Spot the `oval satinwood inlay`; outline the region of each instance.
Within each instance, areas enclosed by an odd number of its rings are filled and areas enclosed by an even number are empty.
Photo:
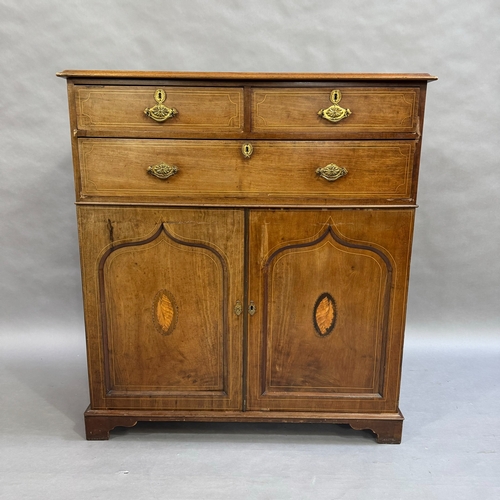
[[[152,309],[153,317],[153,321],[157,330],[163,335],[168,335],[172,333],[175,328],[177,321],[177,306],[174,298],[172,294],[166,290],[160,290],[156,295],[154,300]]]
[[[317,333],[322,336],[327,336],[334,328],[336,320],[336,306],[335,301],[331,295],[325,292],[319,296],[315,303],[313,317],[314,327]]]

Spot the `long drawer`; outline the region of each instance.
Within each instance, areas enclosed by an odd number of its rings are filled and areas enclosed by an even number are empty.
[[[404,204],[413,201],[414,141],[253,141],[248,148],[243,141],[227,140],[212,141],[206,140],[79,139],[80,162],[80,201],[89,200],[179,203],[226,204],[316,204],[325,202],[342,204],[363,203]]]

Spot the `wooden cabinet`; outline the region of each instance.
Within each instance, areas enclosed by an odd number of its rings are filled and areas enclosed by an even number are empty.
[[[68,88],[84,298],[91,404],[85,414],[87,439],[107,439],[113,427],[158,420],[317,422],[346,423],[357,429],[373,429],[379,442],[400,443],[403,418],[398,407],[406,302],[426,85],[431,75],[267,74],[65,71]]]

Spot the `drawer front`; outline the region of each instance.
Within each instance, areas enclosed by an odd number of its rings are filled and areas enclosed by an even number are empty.
[[[298,203],[319,201],[327,203],[348,203],[366,200],[387,203],[409,201],[412,195],[412,178],[414,159],[414,141],[263,141],[255,143],[253,153],[245,170],[243,185],[246,192],[266,198],[275,197],[278,203],[285,198],[295,198]]]
[[[185,87],[104,86],[98,87],[76,86],[76,112],[78,129],[87,131],[89,135],[93,133],[97,135],[112,131],[118,131],[125,136],[132,135],[138,131],[152,132],[166,136],[178,133],[237,132],[243,129],[243,90],[239,88]],[[146,114],[144,110],[155,108],[155,106],[163,106],[172,110],[171,116],[163,121],[157,121]],[[149,112],[159,120],[170,114],[166,111],[160,115]]]
[[[273,132],[311,134],[358,133],[412,133],[417,130],[419,89],[406,87],[346,88],[339,87],[335,89],[325,87],[321,88],[254,88],[252,94],[252,127],[255,132]],[[339,121],[331,121],[321,116],[323,112],[334,106],[341,108],[344,112],[333,109],[331,113],[333,119]],[[341,91],[335,95],[334,90]]]
[[[109,139],[80,139],[81,198],[95,197],[100,198],[128,198],[139,202],[150,199],[161,201],[169,201],[173,199],[195,199],[197,203],[202,202],[201,196],[221,197],[241,194],[239,179],[241,168],[241,160],[238,154],[238,147],[233,141]],[[162,163],[177,168],[177,173],[165,179],[154,176],[149,168]]]
[[[153,200],[170,203],[211,203],[222,205],[255,203],[260,205],[337,203],[348,204],[353,202],[404,203],[412,199],[412,178],[415,144],[411,141],[252,141],[253,150],[249,159],[242,154],[243,141],[147,140],[113,139],[80,139],[80,171],[81,199],[119,199],[139,202]],[[176,168],[176,173],[165,179],[156,177],[148,167],[163,164]]]

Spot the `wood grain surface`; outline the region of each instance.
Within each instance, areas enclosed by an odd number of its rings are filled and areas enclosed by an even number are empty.
[[[307,411],[388,411],[397,409],[397,401],[401,346],[404,324],[409,263],[414,212],[410,210],[272,211],[255,211],[250,214],[249,296],[257,305],[258,313],[249,319],[248,408],[252,410]],[[316,334],[314,326],[315,305],[319,297],[326,292],[335,300],[337,318],[331,334],[324,337]]]
[[[83,274],[85,309],[93,402],[93,408],[241,408],[242,318],[235,315],[230,304],[243,300],[243,211],[128,208],[96,207],[78,207]],[[158,294],[165,290],[177,319],[175,327],[167,336],[157,329]]]
[[[161,128],[165,130],[174,129],[189,132],[215,130],[219,132],[241,130],[243,122],[243,90],[239,88],[214,88],[208,87],[198,88],[161,86],[167,95],[163,105],[177,110],[178,114],[164,122],[157,122],[145,115],[144,110],[156,105],[155,97],[156,86],[147,87],[127,86],[122,87],[110,86],[76,86],[75,93],[78,128],[90,134],[96,130],[121,130],[156,129]]]
[[[368,132],[415,132],[418,122],[418,108],[419,88],[391,87],[360,87],[352,88],[342,86],[339,106],[351,110],[351,115],[336,123],[331,122],[318,116],[318,111],[331,106],[330,95],[333,88],[252,88],[252,127],[254,131],[292,131],[298,133],[309,133],[316,130],[334,133],[338,131],[351,132],[361,131]]]
[[[352,204],[353,200],[361,203],[406,204],[413,202],[416,195],[412,186],[415,147],[412,141],[252,141],[253,155],[246,160],[241,151],[242,141],[79,139],[81,200],[109,201],[124,200],[133,202],[160,201],[171,204],[191,202],[196,204],[200,197],[232,206],[239,202],[260,204],[302,204],[324,202],[332,204]],[[348,174],[334,183],[320,177],[316,170],[333,162],[347,169]],[[161,163],[177,166],[179,172],[166,180],[157,178],[147,173],[148,166]]]

